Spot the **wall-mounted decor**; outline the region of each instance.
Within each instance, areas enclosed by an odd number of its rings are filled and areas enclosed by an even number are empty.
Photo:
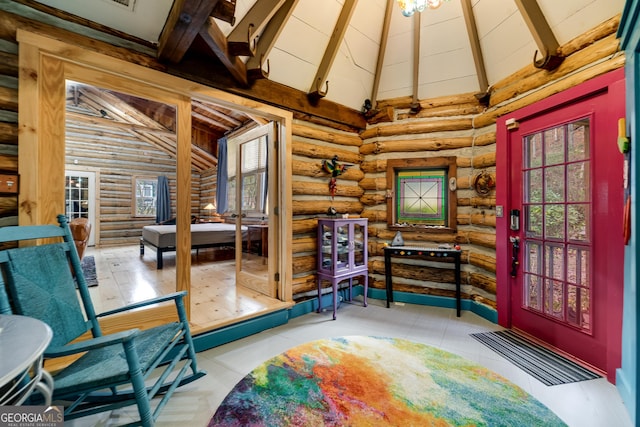
[[[491,192],[492,188],[495,187],[495,181],[493,177],[489,172],[483,171],[474,177],[473,184],[474,189],[477,194],[483,197],[488,196]]]
[[[338,156],[334,156],[331,161],[323,160],[322,165],[323,170],[331,175],[329,183],[329,188],[332,200],[334,199],[336,193],[337,187],[336,177],[340,176],[348,169],[349,165],[342,163],[338,163]]]

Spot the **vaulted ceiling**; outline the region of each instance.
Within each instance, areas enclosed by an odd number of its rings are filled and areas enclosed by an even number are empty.
[[[472,92],[485,101],[491,94],[491,85],[531,64],[551,70],[563,60],[559,47],[599,24],[621,13],[625,0],[447,0],[439,7],[404,17],[395,0],[28,0],[0,0],[0,8],[153,56],[175,74],[198,75],[221,88],[252,95],[266,102],[290,105],[293,110],[303,113],[313,111],[320,116],[356,127],[365,123],[357,117],[370,108],[375,111],[377,101],[404,97],[413,110],[419,106],[418,100]],[[194,105],[194,116],[210,117],[217,108]],[[245,118],[231,117],[243,123]]]

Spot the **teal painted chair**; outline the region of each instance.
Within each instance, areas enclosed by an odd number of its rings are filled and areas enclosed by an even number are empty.
[[[0,281],[0,313],[25,315],[42,320],[53,329],[53,338],[45,353],[46,359],[86,353],[67,367],[53,374],[54,383],[53,404],[65,406],[65,421],[130,405],[137,405],[140,420],[129,425],[152,426],[176,388],[202,377],[206,373],[197,367],[196,356],[183,302],[184,292],[177,292],[96,315],[82,271],[79,257],[65,216],[58,215],[59,225],[15,226],[0,228],[0,247],[9,247],[11,242],[28,240],[41,243],[34,246],[23,246],[0,251],[0,266],[2,270]],[[144,330],[134,329],[107,335],[101,333],[99,319],[130,310],[161,303],[174,303],[177,311],[177,321]],[[77,341],[85,332],[90,332],[92,338]]]

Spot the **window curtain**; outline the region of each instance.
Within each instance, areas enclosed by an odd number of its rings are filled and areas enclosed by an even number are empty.
[[[228,164],[227,147],[227,138],[225,137],[218,140],[218,154],[217,177],[217,181],[216,202],[217,212],[223,214],[228,210],[227,189],[228,177],[227,162]]]
[[[168,180],[166,176],[158,176],[157,188],[156,207],[156,223],[162,223],[171,219],[171,207],[170,192],[169,187]]]

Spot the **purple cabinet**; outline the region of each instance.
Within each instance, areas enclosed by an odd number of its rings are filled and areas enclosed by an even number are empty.
[[[352,296],[352,283],[354,277],[362,276],[364,284],[364,306],[366,306],[366,298],[368,287],[367,219],[363,218],[345,219],[334,219],[324,218],[318,220],[318,235],[317,242],[318,246],[317,267],[318,295],[318,311],[322,311],[322,280],[331,281],[333,294],[333,316],[335,320],[338,297],[338,284],[345,280],[349,279],[349,301]]]

